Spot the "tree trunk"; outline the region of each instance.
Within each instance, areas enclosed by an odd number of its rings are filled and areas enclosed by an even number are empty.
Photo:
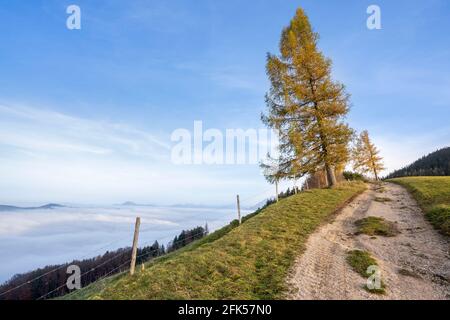
[[[372,164],[375,178],[376,181],[379,181],[378,174],[376,168],[376,164],[375,164],[373,152],[370,150],[369,149],[370,155],[370,160]]]
[[[374,173],[376,182],[377,181],[379,181],[379,179],[377,171],[374,167]]]
[[[335,174],[334,169],[332,166],[327,164],[326,166],[326,170],[328,182],[328,186],[331,187],[332,187],[336,186],[337,182]]]

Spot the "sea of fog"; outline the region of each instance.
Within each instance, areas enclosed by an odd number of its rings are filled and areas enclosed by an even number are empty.
[[[21,210],[0,212],[0,284],[15,274],[29,271],[43,266],[68,262],[77,259],[90,258],[121,247],[131,246],[136,215],[141,217],[141,231],[139,239],[139,247],[150,245],[156,240],[165,245],[183,230],[208,224],[210,232],[224,225],[236,218],[236,211],[232,209],[162,207],[139,206],[113,206],[109,207],[66,207],[51,209]]]

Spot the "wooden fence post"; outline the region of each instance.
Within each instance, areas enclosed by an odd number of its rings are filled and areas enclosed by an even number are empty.
[[[278,189],[278,179],[275,180],[276,194],[276,202],[280,201],[279,200],[278,192],[279,194]]]
[[[241,217],[240,206],[240,202],[239,195],[237,195],[237,203],[238,219],[240,225],[242,222]]]
[[[140,217],[137,217],[136,220],[135,225],[134,236],[133,240],[132,253],[130,269],[130,275],[133,275],[135,272],[136,259],[137,249],[138,239],[139,235],[140,221]]]

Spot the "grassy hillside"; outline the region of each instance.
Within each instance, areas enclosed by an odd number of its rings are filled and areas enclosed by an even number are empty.
[[[268,207],[238,227],[231,225],[179,251],[147,264],[145,271],[139,271],[132,277],[126,274],[119,275],[91,285],[67,297],[73,299],[272,299],[281,298],[285,290],[285,277],[295,258],[304,248],[307,238],[319,225],[332,217],[337,208],[354,196],[365,189],[365,184],[358,182],[342,184],[339,188],[308,191],[288,198]]]
[[[389,181],[397,183],[406,187],[412,194],[426,213],[427,217],[433,225],[443,233],[450,236],[450,177],[406,177],[404,178],[397,178],[389,180]]]

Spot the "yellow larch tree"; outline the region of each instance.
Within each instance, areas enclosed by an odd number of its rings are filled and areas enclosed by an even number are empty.
[[[365,130],[357,137],[355,145],[352,151],[353,161],[353,166],[354,170],[363,174],[368,173],[372,173],[377,181],[379,179],[379,175],[381,171],[385,170],[382,157],[379,155],[379,151],[376,147],[371,141],[367,130]]]
[[[283,30],[280,43],[280,55],[268,54],[267,65],[267,72],[271,85],[270,90],[265,97],[268,109],[268,114],[263,114],[262,119],[269,127],[278,130],[280,138],[280,155],[287,178],[293,176],[297,177],[325,169],[329,186],[334,186],[337,182],[335,174],[335,166],[349,161],[349,143],[354,132],[343,120],[349,110],[349,96],[346,92],[344,85],[333,80],[331,76],[331,60],[326,58],[318,48],[318,34],[313,31],[308,18],[302,9],[298,9],[289,26]]]

